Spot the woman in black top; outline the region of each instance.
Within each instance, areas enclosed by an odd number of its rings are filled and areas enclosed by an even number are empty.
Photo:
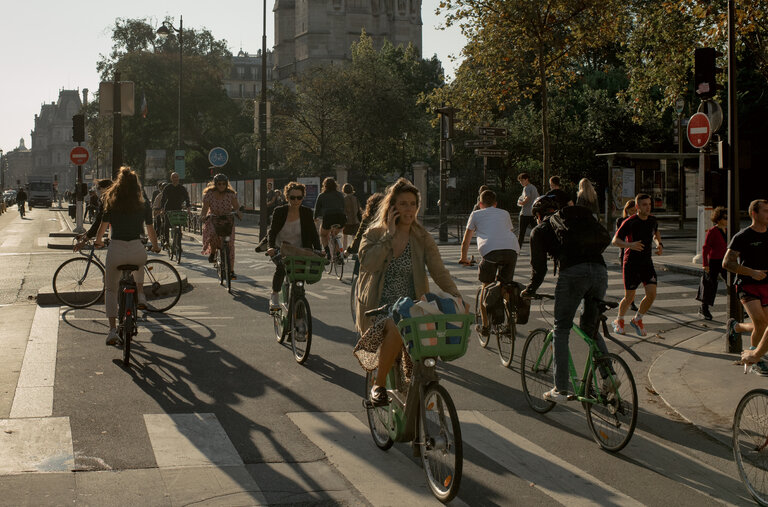
[[[111,225],[111,238],[106,257],[105,290],[105,307],[109,325],[109,332],[106,341],[107,345],[115,345],[118,341],[116,325],[118,308],[117,294],[121,272],[116,267],[125,264],[143,266],[147,258],[147,252],[140,238],[144,231],[145,227],[154,252],[160,251],[152,221],[151,209],[142,196],[142,190],[136,173],[126,166],[122,166],[115,182],[104,194],[104,211],[102,222],[96,235],[95,247],[104,247],[102,239],[107,227]],[[139,307],[146,307],[146,298],[143,291],[143,268],[133,273],[136,281]]]
[[[268,234],[269,248],[266,253],[271,257],[276,254],[276,250],[284,241],[296,247],[309,248],[320,250],[320,239],[313,220],[313,214],[312,209],[301,205],[305,195],[305,185],[295,182],[290,182],[284,188],[284,194],[288,204],[280,206],[274,209]],[[279,262],[276,266],[272,284],[272,291],[270,299],[270,310],[279,308],[279,295],[285,276],[285,270],[283,264]]]

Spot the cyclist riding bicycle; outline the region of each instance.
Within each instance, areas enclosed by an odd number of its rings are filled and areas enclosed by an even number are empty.
[[[478,278],[483,287],[479,301],[485,301],[485,288],[497,279],[506,284],[512,283],[520,246],[513,229],[511,218],[507,211],[496,207],[497,203],[496,193],[491,190],[485,190],[481,193],[477,211],[472,212],[467,223],[462,243],[459,263],[468,265],[470,262],[467,257],[472,237],[476,232],[478,237],[477,242],[482,259],[478,267]],[[486,308],[481,305],[482,327],[480,332],[484,337],[489,335],[489,324]]]
[[[215,262],[216,251],[220,248],[221,240],[215,229],[213,221],[208,219],[210,215],[217,216],[223,216],[235,211],[241,220],[242,214],[237,198],[236,191],[232,188],[226,175],[220,173],[215,175],[212,181],[203,191],[203,204],[200,214],[203,224],[203,254],[208,256],[209,263]],[[233,222],[230,237],[229,259],[231,268],[230,279],[237,279],[234,272],[235,250],[235,227]],[[225,219],[234,222],[234,218],[230,216]]]
[[[323,180],[322,187],[322,191],[316,200],[314,212],[314,219],[318,221],[322,220],[320,230],[320,241],[326,253],[327,258],[330,259],[330,252],[328,244],[332,225],[337,225],[343,229],[346,222],[345,206],[344,195],[338,189],[336,180],[332,177],[328,177]]]
[[[20,212],[24,209],[25,203],[27,200],[27,195],[23,188],[24,187],[20,187],[16,195],[16,200],[17,206]]]
[[[104,206],[104,195],[113,183],[111,179],[102,179],[97,182],[96,187],[96,193],[98,197],[98,201],[96,207],[91,226],[89,230],[77,237],[77,241],[72,250],[76,252],[82,249],[89,239],[95,238],[103,220]]]
[[[375,221],[364,235],[360,249],[360,294],[357,304],[357,323],[361,337],[354,349],[354,353],[363,367],[368,371],[378,370],[370,395],[370,400],[373,405],[379,406],[387,403],[386,377],[399,355],[406,379],[411,377],[412,364],[396,325],[390,316],[380,315],[374,318],[366,316],[366,312],[382,305],[391,305],[402,297],[410,297],[416,301],[429,291],[427,271],[442,290],[458,298],[460,294],[450,274],[443,264],[437,245],[431,235],[416,219],[419,207],[420,195],[418,189],[405,179],[401,178],[388,188]]]
[[[188,213],[190,210],[190,200],[188,192],[184,186],[180,184],[180,177],[175,171],[170,176],[171,183],[166,185],[163,189],[160,195],[161,203],[161,208],[164,212],[186,210]],[[169,236],[169,222],[165,220],[163,226],[163,232],[167,243]]]
[[[536,199],[533,205],[533,212],[538,224],[532,231],[530,236],[532,273],[530,282],[521,295],[532,297],[544,280],[547,270],[547,255],[552,256],[558,264],[560,271],[555,288],[554,313],[554,388],[543,395],[544,399],[555,402],[564,402],[568,400],[569,373],[569,337],[575,314],[582,300],[585,305],[578,325],[586,334],[594,339],[602,353],[608,353],[603,337],[598,332],[600,314],[598,301],[604,298],[607,288],[607,271],[602,252],[610,242],[610,236],[594,218],[589,209],[579,206],[569,206],[552,218],[558,210],[558,200],[546,195]],[[562,230],[561,223],[573,218],[585,223],[590,217],[593,222],[581,233],[586,235],[589,230],[596,231],[601,238],[589,243],[595,245],[603,243],[602,247],[579,248],[569,243],[574,241],[569,234],[560,235]],[[602,228],[605,234],[600,234],[596,227]]]
[[[272,215],[271,224],[268,234],[268,242],[269,248],[266,253],[272,258],[276,253],[276,248],[285,242],[298,247],[320,250],[320,240],[312,216],[312,210],[308,207],[302,205],[306,190],[303,184],[296,182],[290,182],[284,188],[284,194],[288,204],[276,207]],[[279,309],[280,305],[279,295],[286,275],[285,268],[282,263],[277,263],[272,283],[272,290],[270,298],[270,311]]]
[[[106,192],[104,198],[104,215],[96,235],[95,246],[102,248],[104,244],[102,238],[108,226],[111,226],[111,240],[107,251],[105,271],[105,309],[109,324],[109,331],[106,341],[106,345],[116,345],[119,339],[117,331],[118,297],[118,289],[121,273],[117,266],[130,264],[140,267],[133,275],[137,285],[137,299],[139,307],[146,306],[147,302],[143,290],[144,271],[141,267],[146,263],[147,252],[141,237],[145,228],[154,252],[160,251],[152,221],[150,206],[143,200],[141,187],[136,173],[126,166],[122,166],[116,180]]]

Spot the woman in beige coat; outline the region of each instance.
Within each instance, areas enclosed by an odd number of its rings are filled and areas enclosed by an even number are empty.
[[[408,296],[416,300],[429,291],[427,271],[442,290],[454,296],[459,296],[459,291],[441,259],[439,251],[433,238],[417,221],[420,198],[418,189],[405,179],[400,177],[388,190],[380,206],[376,220],[363,237],[359,253],[360,263],[359,287],[360,293],[357,305],[358,329],[361,335],[354,352],[363,367],[368,371],[377,370],[376,379],[370,395],[374,405],[387,403],[387,395],[385,386],[387,374],[400,354],[404,365],[411,365],[400,335],[393,319],[380,315],[374,319],[365,316],[366,311],[394,303],[401,297]]]

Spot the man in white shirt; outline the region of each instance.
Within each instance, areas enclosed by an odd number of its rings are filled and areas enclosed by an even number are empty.
[[[516,204],[521,207],[519,219],[519,231],[518,236],[521,244],[525,242],[526,231],[530,225],[531,229],[536,226],[533,215],[532,208],[534,202],[539,196],[538,190],[530,181],[530,175],[526,172],[518,174],[518,180],[523,188],[523,190]]]
[[[470,215],[462,242],[460,263],[469,264],[467,256],[472,237],[477,232],[477,238],[478,249],[482,259],[478,267],[478,278],[484,288],[498,279],[504,283],[512,283],[518,254],[520,248],[518,240],[514,233],[511,218],[507,211],[496,207],[497,201],[496,194],[490,190],[485,190],[480,197],[479,208]],[[487,334],[488,324],[485,308],[481,307],[481,311],[483,319],[483,332]],[[480,300],[484,301],[484,289]]]

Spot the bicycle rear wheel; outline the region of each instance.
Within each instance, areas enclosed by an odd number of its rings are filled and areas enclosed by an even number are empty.
[[[290,319],[291,321],[290,327],[292,348],[295,359],[299,364],[303,364],[309,356],[311,346],[312,334],[312,321],[310,308],[306,299],[302,296],[294,300],[293,311]]]
[[[217,258],[216,265],[218,277],[220,282],[220,286],[224,286],[224,280],[226,268],[225,262],[225,258],[223,254],[223,244],[221,249],[220,247],[216,252]]]
[[[421,459],[429,486],[435,496],[442,502],[447,502],[454,498],[458,492],[460,486],[463,463],[463,450],[461,432],[457,413],[452,400],[446,390],[440,385],[432,382],[425,390],[422,402],[422,418],[419,424],[419,441]]]
[[[273,325],[277,342],[282,344],[286,336],[286,327],[284,323],[284,318],[283,314],[282,309],[273,313],[272,312],[273,321]]]
[[[353,274],[350,291],[350,307],[353,325],[356,325],[356,307],[358,286],[357,282],[358,280],[358,276]]]
[[[523,391],[528,403],[534,411],[542,414],[548,412],[555,406],[554,402],[543,399],[543,394],[551,389],[553,385],[554,361],[552,338],[548,335],[552,332],[544,327],[532,331],[527,338],[521,354],[521,376]]]
[[[586,385],[588,390],[587,395],[591,398],[597,398],[598,392],[600,400],[594,403],[584,402],[588,425],[596,442],[604,449],[613,452],[619,451],[626,446],[633,434],[636,425],[637,415],[637,392],[635,382],[629,367],[622,358],[614,354],[609,353],[603,355],[596,359],[587,377]],[[599,376],[595,376],[595,372],[599,372]],[[604,373],[607,378],[601,378]]]
[[[125,301],[125,309],[122,326],[123,358],[123,366],[129,366],[130,362],[130,357],[131,343],[135,328],[135,320],[136,304],[134,294],[128,293],[124,293]]]
[[[181,263],[182,248],[182,244],[181,240],[182,240],[181,228],[175,228],[174,239],[174,247],[177,264]]]
[[[367,403],[365,405],[369,427],[375,444],[381,449],[385,451],[392,447],[393,443],[389,433],[389,428],[391,424],[391,413],[389,405],[377,407],[375,407]],[[376,377],[377,370],[366,373],[366,385],[363,399],[367,402]]]
[[[166,261],[158,259],[152,259],[147,261],[144,267],[145,273],[144,286],[143,290],[148,302],[147,308],[151,311],[164,312],[172,308],[179,300],[183,289],[182,282],[179,273],[171,264]]]
[[[231,274],[233,270],[230,265],[229,244],[225,242],[222,246],[222,260],[224,261],[224,265],[223,276],[225,277],[227,292],[231,294]]]
[[[341,254],[341,250],[338,250],[337,253],[337,275],[339,280],[342,280],[344,271],[345,260],[342,253]]]
[[[85,308],[94,304],[99,301],[104,293],[105,285],[104,269],[97,261],[90,261],[85,257],[76,257],[66,261],[59,266],[54,274],[52,284],[54,292],[59,300],[65,305],[75,308]]]
[[[746,393],[740,401],[734,414],[732,443],[734,455],[740,478],[755,501],[764,506],[768,505],[768,390],[762,389],[755,389]]]
[[[498,352],[502,365],[509,368],[513,361],[515,346],[516,333],[515,316],[511,314],[507,305],[505,305],[505,321],[503,325],[499,326],[495,326],[495,332],[497,340]]]
[[[486,348],[489,342],[490,338],[490,331],[487,336],[482,334],[482,317],[481,308],[482,302],[480,298],[482,291],[482,286],[477,291],[475,301],[475,332],[478,338],[481,347]]]

